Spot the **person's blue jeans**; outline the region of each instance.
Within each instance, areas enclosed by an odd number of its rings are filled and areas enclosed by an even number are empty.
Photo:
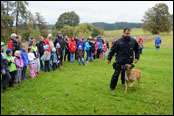
[[[26,77],[26,74],[27,66],[24,66],[22,70],[22,79],[24,80],[28,79]]]
[[[53,63],[52,68],[53,71],[56,70],[56,63]]]
[[[71,52],[70,55],[70,62],[74,62],[74,53]]]
[[[43,63],[41,59],[40,60],[40,69],[43,70],[44,68],[43,67]]]
[[[81,65],[81,60],[84,66],[85,65],[84,58],[82,57],[78,57],[79,65]]]
[[[95,54],[91,52],[90,55],[90,62],[92,62],[93,57],[94,55]]]
[[[106,52],[103,52],[103,58],[104,60],[106,56]]]
[[[48,72],[50,72],[50,68],[49,64],[50,66],[49,61],[48,59],[46,62],[45,60],[45,65],[44,69],[46,73],[48,69]]]
[[[88,57],[90,57],[90,51],[88,50],[86,50],[87,56],[86,57],[86,61],[88,61]]]

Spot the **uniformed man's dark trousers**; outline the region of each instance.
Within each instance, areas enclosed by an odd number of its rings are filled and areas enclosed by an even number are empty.
[[[117,84],[120,72],[121,72],[121,81],[123,85],[125,82],[125,71],[123,70],[121,70],[121,65],[120,64],[116,64],[115,69],[115,71],[113,75],[111,80],[110,87],[111,89],[115,89],[115,88]]]

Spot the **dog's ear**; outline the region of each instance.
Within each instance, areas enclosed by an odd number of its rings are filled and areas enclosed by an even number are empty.
[[[131,69],[136,65],[132,64],[131,64]]]

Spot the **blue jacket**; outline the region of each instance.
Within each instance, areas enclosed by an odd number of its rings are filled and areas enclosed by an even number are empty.
[[[158,45],[162,43],[161,39],[160,38],[156,38],[155,43],[155,45]]]
[[[82,50],[86,49],[85,48],[85,41],[82,42],[82,44],[79,40],[77,43],[77,51],[80,45],[82,46]]]
[[[98,36],[97,38],[98,50],[102,48],[102,41],[98,39]]]
[[[88,41],[85,43],[85,50],[88,51],[90,50],[90,45]]]
[[[27,51],[26,50],[22,50],[21,48],[20,53],[21,51],[21,58],[24,64],[24,66],[25,66],[29,65],[29,61]]]

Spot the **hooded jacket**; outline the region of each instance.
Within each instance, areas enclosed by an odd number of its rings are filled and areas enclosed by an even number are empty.
[[[161,39],[160,38],[156,38],[155,43],[155,45],[157,45],[161,44]]]
[[[18,69],[24,66],[23,62],[21,58],[22,57],[15,57],[17,56],[14,57],[15,61],[14,59],[17,70]]]
[[[85,43],[85,50],[88,51],[90,50],[90,45],[88,41]]]
[[[69,53],[70,52],[76,53],[75,52],[77,48],[76,41],[71,39],[68,44],[69,49]]]

